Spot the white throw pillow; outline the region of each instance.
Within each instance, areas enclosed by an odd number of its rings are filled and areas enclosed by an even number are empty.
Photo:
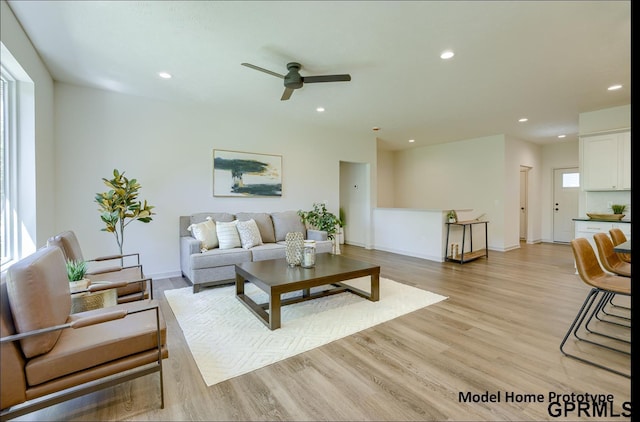
[[[216,231],[216,225],[211,218],[212,217],[207,217],[206,221],[200,223],[192,224],[187,228],[192,234],[192,236],[201,242],[201,252],[218,247],[219,243]]]
[[[237,226],[237,230],[239,234],[241,245],[244,249],[249,249],[255,246],[263,245],[263,243],[258,226],[254,219],[251,219],[246,221],[238,221]]]
[[[231,222],[216,222],[216,230],[220,249],[230,249],[238,247],[241,247],[241,243],[237,227],[238,220],[235,220]]]

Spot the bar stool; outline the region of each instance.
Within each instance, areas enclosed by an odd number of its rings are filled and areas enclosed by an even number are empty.
[[[619,228],[611,228],[609,231],[612,241],[613,245],[616,246],[625,242],[628,240],[626,236],[623,231]],[[621,260],[625,262],[631,263],[631,254],[627,253],[617,253]]]
[[[605,273],[600,265],[593,249],[586,238],[576,238],[571,241],[571,245],[579,275],[582,281],[592,287],[560,345],[560,350],[564,355],[611,372],[630,378],[630,374],[625,373],[577,355],[571,354],[563,349],[567,340],[572,333],[577,340],[592,344],[612,351],[630,356],[630,351],[624,350],[614,347],[610,341],[608,344],[600,343],[592,339],[588,339],[579,335],[579,328],[585,328],[591,334],[608,338],[623,343],[630,344],[630,340],[594,331],[587,328],[588,324],[612,296],[618,295],[631,296],[631,279],[629,278]]]
[[[606,233],[596,233],[594,236],[594,240],[597,248],[600,261],[605,270],[616,275],[627,277],[631,277],[631,264],[627,262],[622,261],[618,255],[614,250],[614,246],[612,241]]]

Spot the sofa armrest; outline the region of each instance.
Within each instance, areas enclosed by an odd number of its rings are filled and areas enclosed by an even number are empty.
[[[180,238],[181,246],[181,252],[187,255],[201,253],[201,242],[198,240],[190,236],[183,236]]]
[[[326,231],[310,229],[307,229],[307,234],[306,239],[309,240],[324,241],[328,240],[328,234]]]

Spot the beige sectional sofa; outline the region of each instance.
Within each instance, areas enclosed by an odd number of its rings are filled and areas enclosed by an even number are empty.
[[[180,216],[180,259],[182,275],[193,284],[193,292],[197,293],[203,287],[232,283],[235,279],[235,264],[262,260],[284,258],[286,245],[285,237],[288,232],[301,232],[305,235],[305,239],[315,240],[317,253],[332,253],[332,241],[327,239],[327,232],[307,229],[296,211],[283,211],[281,212],[240,212],[233,214],[229,213],[209,212],[198,213],[187,216]],[[199,240],[194,236],[208,219],[214,223],[228,223],[236,221],[247,222],[254,220],[259,232],[258,240],[247,243],[243,242],[233,247],[228,244],[207,248],[206,241]]]

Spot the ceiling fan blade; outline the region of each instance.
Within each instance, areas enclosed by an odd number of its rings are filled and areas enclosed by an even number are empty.
[[[294,90],[294,89],[289,88],[285,88],[281,98],[282,101],[287,100],[290,98]]]
[[[348,81],[352,80],[350,74],[342,74],[340,75],[333,75],[311,76],[306,76],[302,77],[303,83],[331,82]]]
[[[284,79],[284,75],[279,74],[275,72],[259,67],[249,63],[241,63],[241,65],[269,74],[275,76],[279,78]]]

